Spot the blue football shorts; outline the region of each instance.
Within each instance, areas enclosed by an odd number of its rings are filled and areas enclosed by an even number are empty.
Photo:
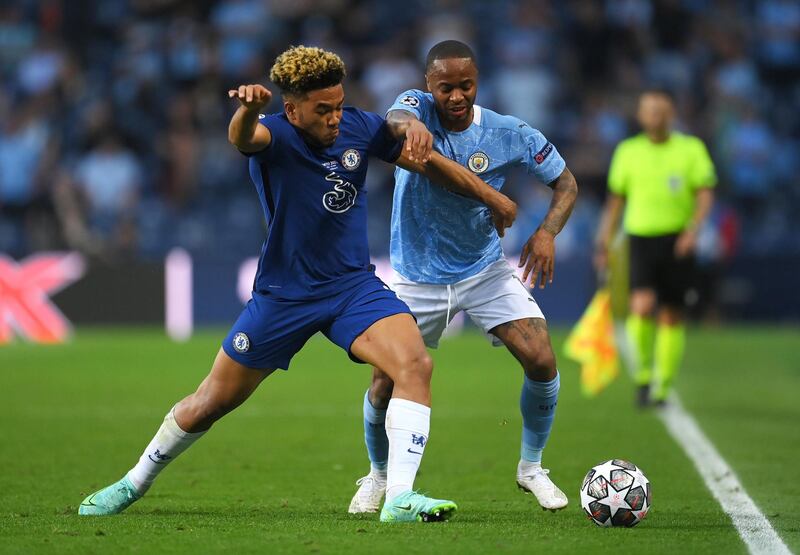
[[[372,272],[365,272],[365,276],[354,283],[348,279],[346,287],[332,295],[318,299],[288,300],[254,291],[252,296],[222,343],[223,350],[234,360],[247,367],[258,369],[288,369],[291,359],[316,332],[321,332],[331,341],[346,351],[352,360],[359,363],[364,363],[353,355],[350,348],[355,339],[377,321],[392,315],[411,312],[406,304]]]

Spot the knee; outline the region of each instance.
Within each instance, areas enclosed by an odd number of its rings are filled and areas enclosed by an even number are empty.
[[[422,352],[411,358],[405,365],[407,372],[420,382],[430,383],[433,369],[433,363],[432,358],[428,355],[427,351],[422,351]]]
[[[649,290],[637,290],[631,295],[630,302],[630,308],[631,312],[638,316],[650,316],[654,311],[656,303],[656,298],[655,293]]]
[[[424,349],[419,353],[403,358],[397,362],[397,381],[401,381],[405,383],[414,383],[429,386],[431,380],[433,368],[433,363],[432,359]]]
[[[680,325],[683,320],[683,315],[681,309],[674,307],[665,307],[660,310],[659,317],[659,323],[664,325],[671,326]]]
[[[555,355],[551,347],[548,343],[536,346],[526,349],[521,358],[524,371],[528,378],[537,381],[549,381],[556,377],[557,369],[557,365]]]

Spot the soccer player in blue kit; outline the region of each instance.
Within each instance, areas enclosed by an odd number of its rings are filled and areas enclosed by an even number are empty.
[[[425,77],[429,93],[411,89],[399,95],[387,113],[387,123],[398,133],[421,120],[433,134],[435,149],[468,168],[499,191],[513,167],[523,167],[554,191],[545,219],[525,244],[518,266],[525,267],[521,282],[505,259],[485,206],[471,199],[431,186],[425,177],[397,168],[391,231],[391,264],[400,277],[392,286],[415,315],[426,345],[434,349],[451,318],[463,309],[477,325],[507,347],[522,366],[524,372],[520,403],[523,422],[521,453],[516,475],[518,487],[533,494],[543,509],[556,510],[564,508],[569,501],[541,466],[542,453],[550,432],[557,403],[559,378],[544,315],[524,284],[530,275],[533,287],[541,277],[540,287],[553,280],[554,239],[568,220],[577,196],[577,183],[556,148],[537,130],[515,117],[502,115],[474,104],[477,91],[478,73],[473,53],[466,44],[456,41],[444,41],[434,46],[427,56]],[[378,367],[363,402],[365,437],[371,465],[370,473],[357,481],[359,488],[349,506],[350,513],[373,512],[378,508],[386,481],[387,441],[384,426],[387,404],[392,394],[393,380]]]
[[[291,359],[314,333],[321,332],[347,352],[353,360],[379,366],[394,382],[394,393],[388,404],[385,427],[389,445],[388,475],[382,521],[434,521],[447,519],[457,508],[452,501],[433,499],[413,491],[413,484],[429,434],[431,361],[409,308],[374,274],[368,255],[364,183],[369,155],[394,162],[413,168],[487,202],[500,214],[500,229],[514,219],[515,205],[459,165],[441,156],[424,151],[431,136],[421,124],[394,135],[382,117],[343,105],[345,67],[339,56],[328,51],[300,46],[279,55],[269,77],[282,90],[284,113],[263,116],[259,112],[271,100],[271,93],[261,85],[244,85],[228,93],[241,103],[229,126],[229,140],[250,158],[250,172],[269,225],[258,268],[252,297],[225,339],[211,370],[195,392],[175,405],[134,467],[121,480],[85,498],[78,511],[82,515],[117,514],[144,495],[160,472],[173,460],[203,435],[213,423],[245,401],[263,380],[277,368],[288,369]]]

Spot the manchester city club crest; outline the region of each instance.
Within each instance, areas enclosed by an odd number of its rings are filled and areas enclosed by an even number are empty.
[[[477,174],[482,173],[488,169],[489,165],[489,157],[483,152],[479,151],[471,155],[468,160],[468,166],[470,170]]]
[[[232,342],[233,347],[237,352],[241,353],[248,352],[250,345],[250,341],[247,335],[243,332],[239,332],[234,335]]]
[[[354,149],[348,149],[343,153],[341,161],[344,168],[348,170],[353,170],[357,168],[360,164],[361,157],[358,151]]]

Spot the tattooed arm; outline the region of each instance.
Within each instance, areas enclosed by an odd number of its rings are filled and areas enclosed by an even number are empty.
[[[573,175],[566,167],[559,177],[549,185],[553,190],[553,195],[549,209],[541,225],[528,240],[524,246],[520,258],[519,267],[525,267],[522,280],[524,284],[531,275],[531,285],[535,287],[541,273],[540,288],[544,288],[547,283],[552,283],[554,274],[554,265],[555,251],[554,240],[556,235],[562,230],[572,211],[577,197],[578,187]]]
[[[553,190],[553,195],[549,209],[540,228],[554,236],[558,234],[563,228],[572,212],[578,193],[578,187],[574,175],[566,168],[562,173],[550,186]]]

